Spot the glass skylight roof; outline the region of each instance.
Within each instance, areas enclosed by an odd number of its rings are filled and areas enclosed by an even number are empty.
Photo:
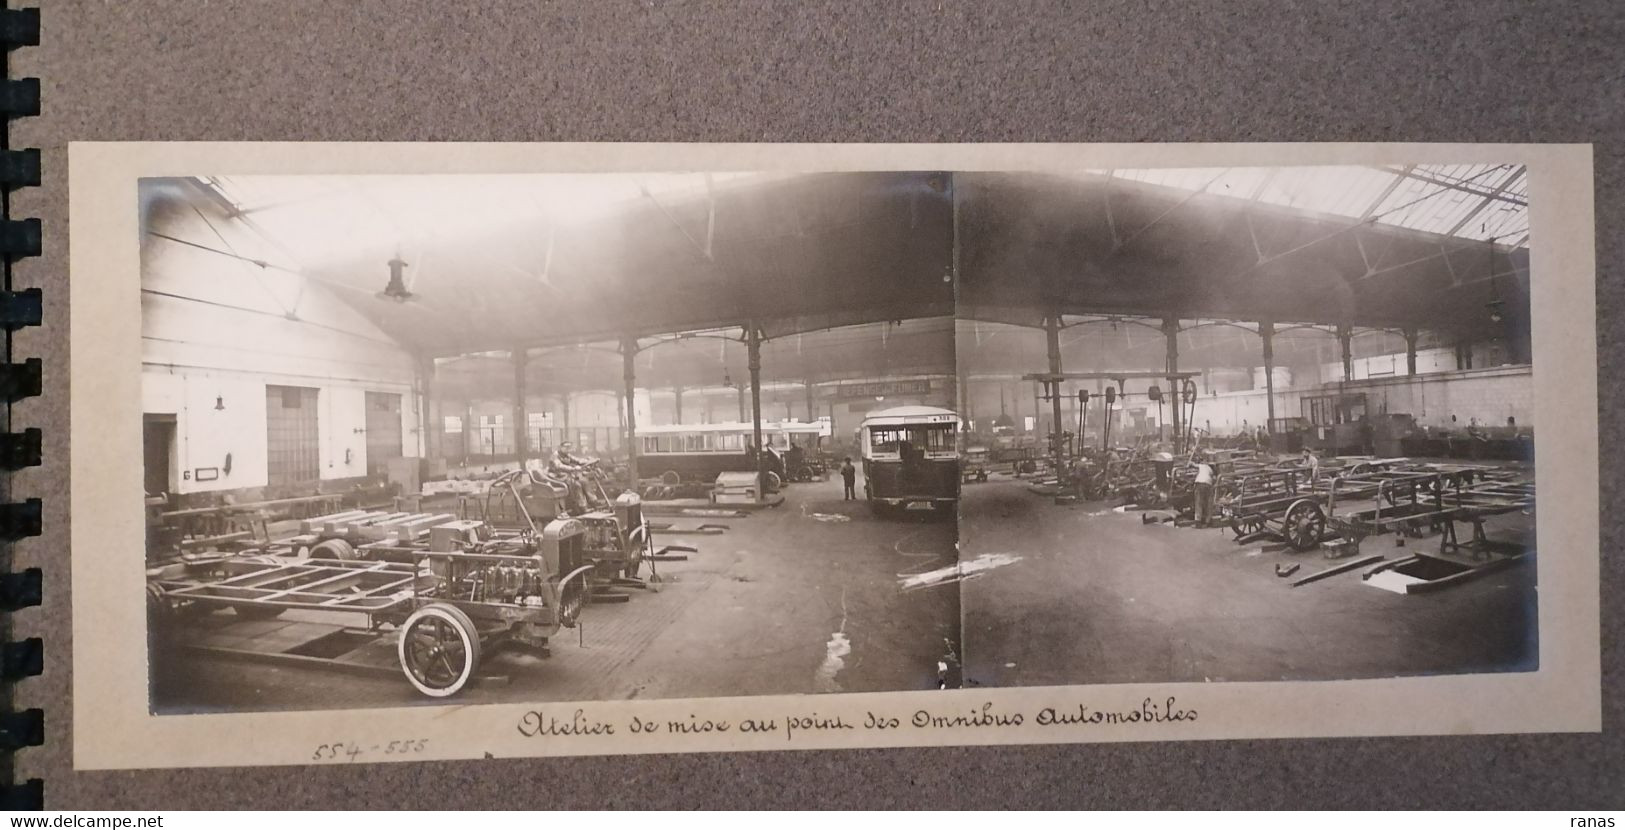
[[[1464,239],[1494,241],[1512,248],[1527,246],[1529,235],[1526,167],[1514,164],[1248,168],[1181,168],[1094,171],[1099,175],[1389,225]]]

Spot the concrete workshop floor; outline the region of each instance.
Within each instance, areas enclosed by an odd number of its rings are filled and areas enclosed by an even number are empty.
[[[1139,512],[1116,513],[1102,503],[1056,506],[1007,477],[965,486],[961,503],[962,560],[993,565],[962,585],[967,685],[1004,686],[1170,682],[1358,679],[1407,675],[1533,670],[1538,667],[1533,561],[1428,595],[1400,595],[1363,584],[1357,570],[1292,589],[1290,581],[1334,564],[1318,552],[1280,552],[1265,544],[1237,545],[1231,531],[1141,524]],[[1396,549],[1391,535],[1366,539],[1360,553],[1400,558],[1415,550],[1437,550],[1438,537],[1413,540]],[[1302,568],[1290,580],[1275,576],[1277,562],[1298,562]]]
[[[939,660],[958,651],[959,603],[954,584],[903,592],[901,576],[954,565],[955,523],[951,517],[914,516],[889,520],[874,519],[863,501],[842,502],[840,480],[788,486],[784,505],[742,518],[716,520],[732,527],[721,536],[656,536],[656,541],[691,544],[701,549],[686,562],[657,565],[665,581],[658,593],[636,592],[629,603],[588,606],[581,646],[575,631],[560,632],[548,660],[510,653],[482,665],[482,671],[508,674],[508,682],[475,682],[452,703],[519,702],[936,689]],[[371,707],[427,703],[399,673],[357,675],[316,668],[292,667],[184,652],[154,665],[153,709],[162,713]],[[393,652],[392,636],[382,641]],[[314,613],[297,619],[320,620]]]

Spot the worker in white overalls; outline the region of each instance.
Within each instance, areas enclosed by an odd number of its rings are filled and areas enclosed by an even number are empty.
[[[1216,483],[1216,471],[1204,453],[1198,452],[1194,459],[1196,472],[1194,482],[1194,519],[1198,527],[1207,527],[1213,517]]]

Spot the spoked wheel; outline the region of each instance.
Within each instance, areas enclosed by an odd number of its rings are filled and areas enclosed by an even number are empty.
[[[782,488],[783,482],[782,477],[776,472],[769,470],[765,476],[769,492],[775,492]]]
[[[652,545],[652,538],[645,527],[641,534],[641,539],[634,541],[632,537],[628,537],[626,546],[628,550],[627,560],[623,568],[622,574],[625,578],[634,579],[638,576],[647,551]]]
[[[810,482],[815,479],[816,475],[811,466],[803,465],[796,472],[796,480],[803,482]]]
[[[560,593],[558,601],[559,606],[557,610],[559,623],[562,627],[569,628],[574,627],[587,601],[587,588],[585,580],[577,579],[567,584]]]
[[[1326,523],[1326,516],[1318,502],[1305,499],[1293,503],[1289,508],[1283,520],[1283,537],[1288,544],[1297,551],[1306,551],[1319,544],[1325,535]]]
[[[448,697],[460,691],[472,677],[480,658],[480,643],[478,633],[471,619],[457,607],[441,603],[431,603],[416,610],[407,619],[402,627],[398,643],[398,658],[408,681],[422,694],[432,697]]]
[[[676,470],[667,470],[660,475],[660,479],[663,484],[669,487],[675,487],[682,483],[681,475]]]
[[[1233,515],[1230,520],[1230,526],[1238,539],[1259,532],[1263,529],[1264,522],[1262,517],[1256,514]]]

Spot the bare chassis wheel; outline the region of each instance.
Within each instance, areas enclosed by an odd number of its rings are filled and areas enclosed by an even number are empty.
[[[1327,520],[1324,512],[1319,503],[1308,499],[1300,499],[1289,507],[1283,519],[1282,537],[1294,550],[1301,551],[1310,550],[1321,542],[1325,536]]]
[[[402,625],[398,642],[398,658],[408,681],[422,694],[432,697],[449,697],[461,690],[473,676],[480,659],[480,638],[474,623],[462,610],[452,605],[437,602],[423,606],[412,613]]]

